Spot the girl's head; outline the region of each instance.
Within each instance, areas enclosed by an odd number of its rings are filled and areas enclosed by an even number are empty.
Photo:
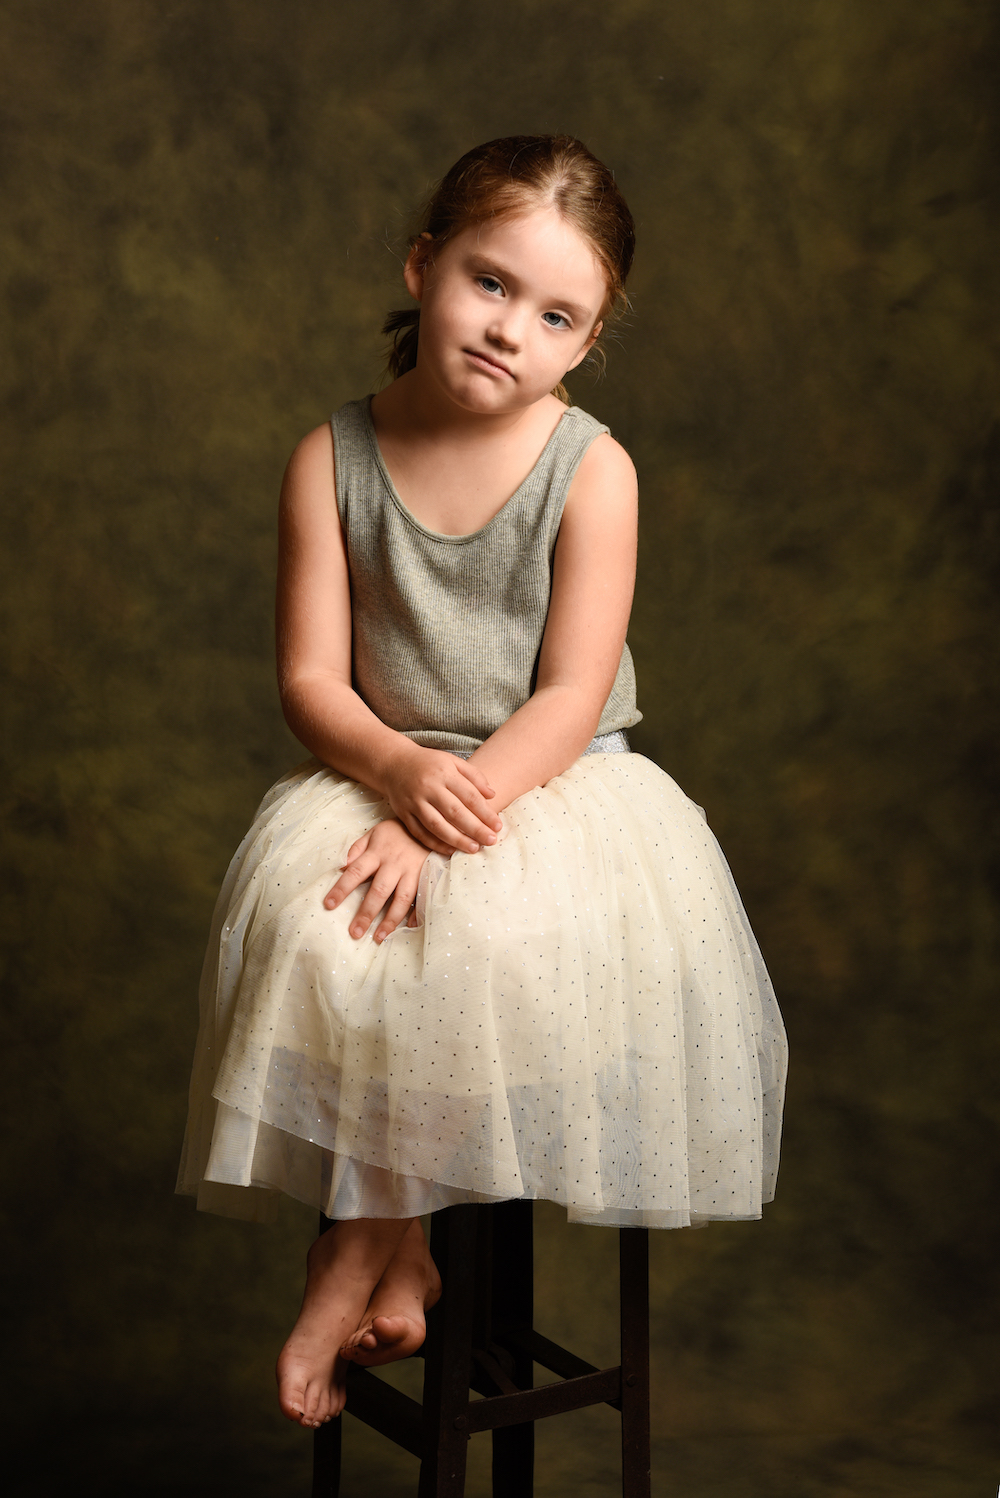
[[[420,230],[411,240],[411,256],[428,265],[447,242],[470,226],[520,216],[539,208],[552,208],[587,241],[604,274],[607,290],[599,321],[605,322],[626,307],[625,282],[633,260],[635,232],[632,217],[610,171],[577,140],[568,136],[508,136],[471,149],[452,167],[429,200]],[[395,336],[387,367],[394,378],[415,367],[419,329],[419,308],[389,314],[383,331]],[[555,393],[568,400],[560,384]]]

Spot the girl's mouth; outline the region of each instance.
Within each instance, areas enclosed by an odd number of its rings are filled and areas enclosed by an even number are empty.
[[[490,356],[466,348],[465,353],[480,367],[496,375],[505,375],[512,378],[512,373],[505,365]]]

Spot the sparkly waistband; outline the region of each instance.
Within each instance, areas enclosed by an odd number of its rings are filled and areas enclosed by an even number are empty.
[[[628,753],[632,751],[625,730],[620,730],[596,736],[584,750],[583,755],[598,753]]]
[[[599,753],[627,753],[631,752],[628,739],[624,729],[596,736],[582,752],[582,756]],[[464,759],[469,759],[474,751],[452,749],[448,751]]]

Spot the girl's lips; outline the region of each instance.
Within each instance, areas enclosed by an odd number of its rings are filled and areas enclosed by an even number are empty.
[[[478,364],[491,372],[503,374],[512,377],[511,372],[504,364],[497,360],[473,350],[465,350],[466,354]]]

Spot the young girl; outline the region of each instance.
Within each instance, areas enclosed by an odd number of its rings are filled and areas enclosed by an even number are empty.
[[[440,1286],[417,1216],[452,1203],[540,1197],[565,1204],[572,1222],[663,1227],[758,1216],[773,1192],[784,1075],[784,1035],[770,985],[726,863],[700,812],[654,764],[630,752],[624,732],[640,720],[626,635],[635,572],[636,484],[632,462],[600,423],[568,403],[561,377],[585,358],[623,298],[635,240],[631,216],[607,169],[571,137],[513,137],[469,151],[441,182],[405,264],[404,282],[418,309],[391,316],[393,382],[371,399],[348,404],[296,448],[282,488],[277,640],[282,700],[289,725],[314,756],[270,790],[232,864],[220,897],[202,988],[202,1014],[180,1186],[210,1210],[257,1218],[280,1191],[321,1208],[336,1224],[310,1248],[302,1311],[278,1362],[280,1404],[287,1417],[313,1428],[341,1411],[347,1360],[379,1364],[415,1351]]]

